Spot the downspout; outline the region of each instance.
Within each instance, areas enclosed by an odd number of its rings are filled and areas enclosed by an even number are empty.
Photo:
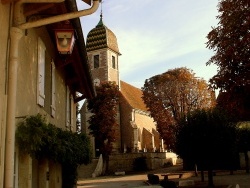
[[[93,4],[91,8],[80,11],[69,13],[64,14],[47,18],[46,18],[32,22],[25,23],[18,26],[17,27],[21,29],[27,29],[42,26],[50,24],[67,20],[77,18],[84,16],[89,15],[93,13],[98,9],[99,5],[99,0],[93,0]],[[47,0],[48,2],[51,0]]]
[[[14,184],[14,162],[15,140],[15,116],[16,112],[17,78],[18,60],[19,42],[23,35],[23,30],[36,27],[43,26],[54,23],[67,20],[76,18],[94,13],[98,8],[99,4],[99,0],[93,0],[93,4],[92,4],[91,8],[85,10],[69,13],[64,14],[43,19],[32,22],[24,23],[22,17],[22,7],[23,3],[57,3],[65,1],[63,0],[20,0],[15,4],[15,8],[14,15],[15,26],[10,29],[10,39],[11,37],[10,46],[10,57],[8,79],[8,86],[7,111],[6,136],[6,140],[5,165],[4,180],[5,188],[13,188]]]
[[[5,160],[5,188],[11,188],[13,187],[14,177],[14,162],[15,140],[15,122],[16,104],[16,100],[17,80],[18,58],[18,50],[19,42],[23,35],[23,31],[17,28],[13,27],[10,30],[10,56],[8,76],[8,92],[7,97],[8,95],[7,102],[7,113],[6,134],[6,139]]]

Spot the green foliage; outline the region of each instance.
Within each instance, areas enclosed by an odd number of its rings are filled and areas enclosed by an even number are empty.
[[[87,136],[84,134],[73,133],[69,131],[65,131],[51,124],[47,124],[45,118],[40,113],[35,116],[28,117],[18,125],[16,132],[16,140],[18,145],[21,152],[29,154],[33,158],[38,159],[48,159],[58,163],[62,164],[63,170],[66,170],[64,173],[68,174],[68,178],[64,178],[63,181],[67,182],[73,186],[76,182],[76,167],[81,164],[88,164],[91,160],[91,151],[90,142]],[[68,171],[75,171],[75,173],[68,173]],[[65,169],[64,168],[67,163],[67,168]],[[72,168],[71,170],[68,168]]]
[[[189,161],[194,164],[197,164],[199,168],[204,170],[209,169],[214,169],[218,168],[227,169],[235,169],[237,164],[237,156],[236,133],[236,129],[234,125],[230,123],[230,121],[226,114],[220,109],[213,109],[209,110],[198,110],[194,112],[189,114],[179,122],[179,131],[177,134],[177,154],[185,160]]]
[[[245,122],[243,122],[238,124],[237,135],[237,140],[239,151],[240,152],[245,152],[250,151],[250,128],[249,123]]]

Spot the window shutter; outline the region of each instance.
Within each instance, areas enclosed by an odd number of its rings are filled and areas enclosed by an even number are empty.
[[[51,116],[54,117],[55,117],[55,110],[56,112],[55,103],[55,96],[56,98],[55,93],[55,65],[53,60],[52,59],[51,66]]]
[[[38,39],[38,76],[37,83],[38,81],[37,88],[37,102],[40,106],[44,107],[45,95],[45,88],[44,90],[45,84],[45,52],[46,48],[43,42],[39,37]]]
[[[71,116],[70,118],[71,112],[70,113],[71,109],[70,100],[71,102],[70,97],[70,91],[68,87],[67,86],[66,93],[67,91],[66,100],[66,129],[69,129],[70,128],[70,124]]]
[[[73,115],[74,111],[74,100],[72,95],[70,95],[70,108],[71,106],[70,113],[70,130],[73,131],[73,127],[74,117]]]

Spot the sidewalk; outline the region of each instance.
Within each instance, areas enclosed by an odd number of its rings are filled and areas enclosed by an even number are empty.
[[[114,176],[97,177],[97,178],[79,180],[77,188],[117,188],[121,187],[124,188],[155,187],[155,188],[160,186],[148,186],[144,183],[147,179],[147,174],[149,173],[153,173],[159,175],[160,179],[164,179],[160,175],[168,172],[172,172],[181,171],[182,167],[178,166],[174,166],[172,167],[164,168],[143,173],[134,175]],[[250,188],[250,174],[246,174],[245,171],[238,171],[234,172],[234,175],[230,175],[228,171],[222,171],[217,173],[214,177],[214,185],[219,187],[234,188],[236,184],[240,184],[240,188]],[[201,176],[195,177],[192,172],[185,172],[185,174],[184,178],[194,180],[195,182],[199,182],[200,184],[201,185],[205,187],[207,184],[207,177],[205,174],[205,182],[201,182]]]

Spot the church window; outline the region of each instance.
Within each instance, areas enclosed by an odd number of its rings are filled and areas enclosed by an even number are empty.
[[[115,56],[112,56],[112,68],[116,69],[114,68],[116,68]]]
[[[99,55],[94,55],[94,68],[99,68]]]

